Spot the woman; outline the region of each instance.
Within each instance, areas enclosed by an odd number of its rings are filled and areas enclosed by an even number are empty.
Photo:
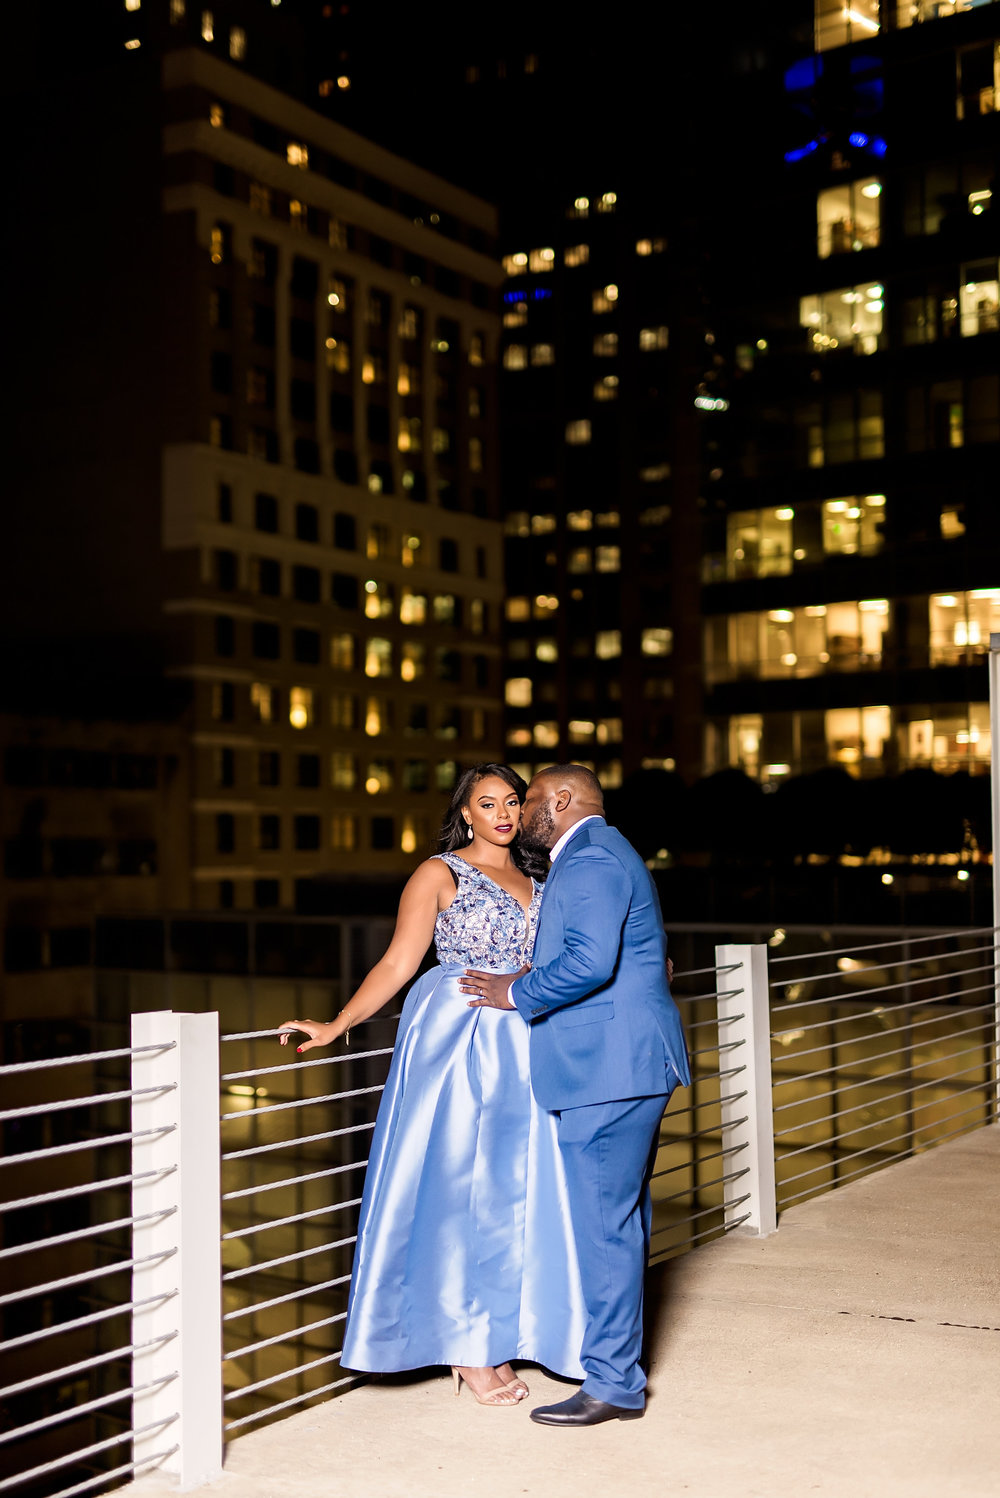
[[[406,998],[372,1143],[360,1217],[341,1365],[366,1371],[394,1372],[444,1363],[452,1365],[456,1394],[463,1379],[481,1404],[513,1405],[529,1393],[510,1367],[511,1358],[533,1361],[569,1377],[582,1378],[579,1356],[585,1314],[554,1119],[533,1101],[528,1074],[528,1029],[518,1014],[469,1006],[457,980],[467,967],[514,973],[530,960],[542,890],[517,843],[525,783],[506,765],[478,765],[461,777],[442,827],[439,853],[420,865],[403,890],[394,935],[385,954],[334,1021],[287,1021],[310,1037],[297,1050],[331,1043],[383,1007],[416,972],[433,938],[439,963],[416,982]]]

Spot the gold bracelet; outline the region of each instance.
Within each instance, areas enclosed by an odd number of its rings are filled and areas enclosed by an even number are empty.
[[[349,1022],[344,1032],[345,1045],[349,1045],[349,1034],[351,1026]],[[350,1010],[346,1008],[340,1012],[340,1016],[346,1015],[350,1016]]]

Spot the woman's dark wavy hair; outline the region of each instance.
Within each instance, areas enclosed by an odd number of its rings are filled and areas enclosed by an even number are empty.
[[[498,777],[510,786],[523,806],[527,788],[526,782],[508,765],[492,762],[485,762],[473,766],[463,773],[456,785],[438,835],[437,852],[460,851],[468,846],[468,825],[462,815],[462,808],[467,807],[476,785],[486,778]],[[511,845],[512,860],[520,871],[540,881],[547,876],[549,865],[545,851],[524,845],[519,831]]]

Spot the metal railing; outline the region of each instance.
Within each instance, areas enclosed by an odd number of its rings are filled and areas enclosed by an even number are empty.
[[[772,1067],[778,1208],[784,1208],[994,1120],[997,1114],[997,930],[988,927],[902,938],[771,959]]]
[[[127,1283],[155,1261],[170,1276],[171,1246],[146,1253],[129,1250],[130,1235],[176,1214],[176,1202],[144,1211],[121,1211],[125,1194],[172,1170],[120,1170],[119,1156],[143,1140],[173,1132],[172,1123],[136,1130],[107,1124],[108,1115],[162,1087],[95,1088],[94,1078],[115,1062],[134,1067],[154,1046],[134,1046],[0,1066],[4,1100],[47,1092],[47,1099],[0,1109],[7,1147],[0,1160],[13,1195],[3,1202],[2,1292],[3,1338],[0,1342],[0,1403],[7,1427],[0,1434],[0,1455],[17,1465],[16,1474],[0,1478],[0,1494],[22,1485],[50,1485],[55,1498],[71,1498],[157,1467],[179,1450],[172,1430],[180,1416],[169,1404],[176,1393],[177,1369],[170,1366],[174,1331],[147,1337],[136,1331],[143,1313],[177,1295],[176,1284],[148,1296],[129,1294]],[[87,1119],[82,1136],[38,1145],[72,1115]],[[154,1392],[165,1399],[163,1410],[138,1424],[133,1414]],[[142,1361],[153,1351],[163,1352],[166,1364],[150,1374]],[[72,1274],[58,1273],[71,1245],[74,1263],[89,1262]],[[62,1069],[88,1073],[74,1092]],[[69,1230],[56,1230],[67,1219],[89,1219]],[[96,1339],[110,1344],[80,1356]],[[72,1403],[64,1403],[67,1386],[76,1392]]]

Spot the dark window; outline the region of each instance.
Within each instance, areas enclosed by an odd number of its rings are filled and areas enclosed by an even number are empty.
[[[220,853],[230,853],[234,851],[235,845],[235,819],[232,813],[217,813],[215,820],[215,831],[216,851]]]
[[[312,665],[318,665],[320,660],[320,645],[321,639],[319,631],[303,628],[294,628],[293,633],[293,658],[298,663]]]
[[[350,485],[358,485],[358,464],[356,454],[348,450],[339,448],[335,450],[333,464],[334,476],[343,483]]]
[[[33,747],[21,746],[12,746],[5,749],[3,756],[4,778],[8,785],[23,787],[37,787],[46,784],[45,759],[42,750]]]
[[[216,161],[213,165],[213,183],[215,191],[224,196],[233,196],[235,188],[234,183],[234,172],[232,167]]]
[[[449,481],[438,479],[437,484],[438,504],[443,509],[455,512],[459,507],[459,496],[455,485]]]
[[[294,466],[300,471],[315,474],[319,472],[319,448],[315,440],[309,438],[297,437],[294,443]]]
[[[234,751],[230,746],[217,747],[214,753],[214,777],[216,785],[224,787],[230,787],[234,784],[235,776],[235,756]]]
[[[332,392],[329,401],[329,410],[330,426],[332,431],[348,434],[353,433],[354,417],[354,402],[351,396],[337,392]]]
[[[487,491],[480,486],[472,490],[472,502],[473,512],[476,516],[484,518],[488,516],[489,508]]]
[[[408,792],[423,792],[427,790],[429,785],[429,766],[426,760],[411,760],[404,761],[403,774],[403,789]]]
[[[381,851],[391,851],[395,845],[394,820],[391,816],[373,816],[371,820],[371,849]]]
[[[297,256],[293,258],[291,281],[291,291],[293,296],[311,300],[316,297],[318,285],[318,267],[316,262]]]
[[[372,260],[385,266],[392,266],[393,248],[391,243],[373,234],[370,237],[370,253]]]
[[[235,694],[233,682],[219,682],[212,685],[212,716],[217,721],[232,722],[235,715]]]
[[[296,565],[293,568],[293,595],[296,600],[311,603],[316,603],[320,602],[321,584],[321,575],[319,569],[310,566]]]
[[[489,683],[489,664],[486,656],[477,653],[473,659],[475,687],[482,689],[488,688]]]
[[[275,496],[264,493],[256,493],[254,504],[254,511],[255,527],[259,530],[271,533],[276,533],[278,529],[278,503]]]
[[[11,879],[40,878],[44,872],[44,843],[42,838],[35,836],[16,836],[6,840],[4,847],[4,875]]]
[[[280,752],[272,750],[258,751],[258,785],[266,787],[277,787],[280,783]]]
[[[251,116],[251,127],[252,137],[254,141],[268,151],[274,152],[278,151],[278,134],[277,127],[270,122],[255,116]]]
[[[367,432],[369,441],[386,444],[389,442],[389,412],[387,407],[370,403],[367,409]]]
[[[407,277],[417,277],[420,282],[427,278],[427,261],[422,257],[407,251],[404,257],[404,272]]]
[[[158,767],[155,755],[123,754],[115,755],[113,771],[113,783],[120,789],[150,789],[156,787],[158,780]]]
[[[318,510],[315,506],[305,503],[298,503],[295,508],[295,531],[297,539],[314,542],[319,540],[319,515]]]
[[[256,908],[276,908],[280,902],[280,884],[277,879],[263,878],[254,880],[254,902]]]
[[[255,563],[257,579],[257,591],[265,596],[278,597],[281,592],[281,563],[271,558],[258,558]]]
[[[231,418],[227,414],[217,413],[210,418],[209,436],[211,445],[226,450],[232,450],[233,446]]]
[[[454,739],[460,737],[462,725],[460,708],[449,706],[442,706],[437,710],[435,732],[437,737],[447,739]]]
[[[233,591],[237,585],[237,557],[234,552],[227,550],[216,550],[214,554],[215,562],[216,584],[221,591]]]
[[[217,518],[220,523],[232,523],[233,516],[232,495],[231,485],[219,482],[217,489]]]
[[[313,753],[302,753],[297,756],[296,775],[296,785],[302,788],[317,788],[320,783],[320,756]]]
[[[292,354],[297,358],[311,362],[315,361],[316,347],[316,329],[314,321],[292,317],[290,325],[290,345]]]
[[[445,295],[452,297],[457,297],[459,289],[459,278],[455,272],[441,266],[435,266],[434,281],[436,289]],[[456,348],[457,344],[452,342],[452,349]]]
[[[270,463],[277,463],[279,459],[279,451],[277,433],[271,429],[256,426],[251,429],[251,436],[249,450],[252,455]]]
[[[359,583],[357,577],[349,574],[339,573],[333,573],[331,579],[331,597],[333,602],[343,609],[350,610],[356,610],[359,606]]]
[[[394,489],[393,482],[393,471],[392,464],[386,461],[373,461],[370,466],[370,473],[379,482],[377,491],[386,494],[392,494]]]
[[[292,379],[290,390],[290,397],[291,413],[294,419],[304,422],[311,423],[315,421],[316,407],[316,391],[314,382],[298,379]]]
[[[461,675],[461,655],[456,651],[444,648],[438,648],[435,653],[435,674],[439,680],[451,682],[459,682]]]
[[[475,570],[477,578],[485,578],[487,574],[487,556],[485,547],[477,546],[475,550]]]
[[[252,341],[260,347],[274,348],[276,339],[276,331],[275,312],[273,308],[259,303],[254,303],[252,307],[251,318]]]
[[[280,849],[281,839],[281,821],[280,816],[273,814],[264,814],[258,817],[258,848],[263,851],[275,851]]]
[[[148,876],[157,871],[157,845],[153,839],[127,839],[119,842],[117,848],[117,873],[121,876]]]
[[[294,845],[297,850],[306,851],[318,850],[320,846],[320,818],[315,815],[302,814],[294,816]]]
[[[407,719],[404,729],[405,736],[416,736],[426,734],[428,730],[428,707],[426,703],[417,702],[408,704]]]
[[[232,656],[235,652],[235,624],[232,616],[216,615],[215,620],[214,632],[215,638],[215,653],[221,656]]]
[[[49,933],[49,965],[54,968],[61,967],[80,967],[89,965],[91,958],[91,932],[87,926],[52,928]]]
[[[252,653],[256,658],[273,660],[280,658],[280,630],[278,624],[268,621],[254,621],[252,628]]]
[[[451,353],[457,353],[459,346],[459,326],[456,320],[448,318],[438,318],[437,323],[437,339],[447,343]]]
[[[9,925],[4,934],[4,967],[7,972],[22,972],[42,968],[42,930],[33,927]]]
[[[233,909],[235,904],[235,884],[232,879],[219,880],[217,894],[219,909]]]
[[[459,567],[458,544],[454,539],[442,538],[439,544],[439,564],[442,571],[456,573]]]
[[[488,304],[488,289],[484,283],[473,280],[470,286],[470,298],[474,306],[481,308],[486,308]]]
[[[427,489],[426,474],[420,469],[410,470],[410,478],[408,486],[409,498],[415,502],[425,503],[427,498]]]
[[[354,515],[346,512],[335,512],[333,519],[333,543],[336,548],[353,551],[357,549],[357,530],[356,519]]]
[[[392,188],[388,182],[375,176],[367,174],[363,176],[361,189],[364,195],[385,206],[390,205],[392,198]]]
[[[225,331],[231,329],[232,317],[232,299],[229,291],[224,288],[211,288],[209,295],[209,324],[213,328]]]
[[[253,277],[260,280],[266,285],[272,285],[276,282],[278,253],[276,246],[260,239],[254,238],[251,243],[251,257],[248,268]]]

